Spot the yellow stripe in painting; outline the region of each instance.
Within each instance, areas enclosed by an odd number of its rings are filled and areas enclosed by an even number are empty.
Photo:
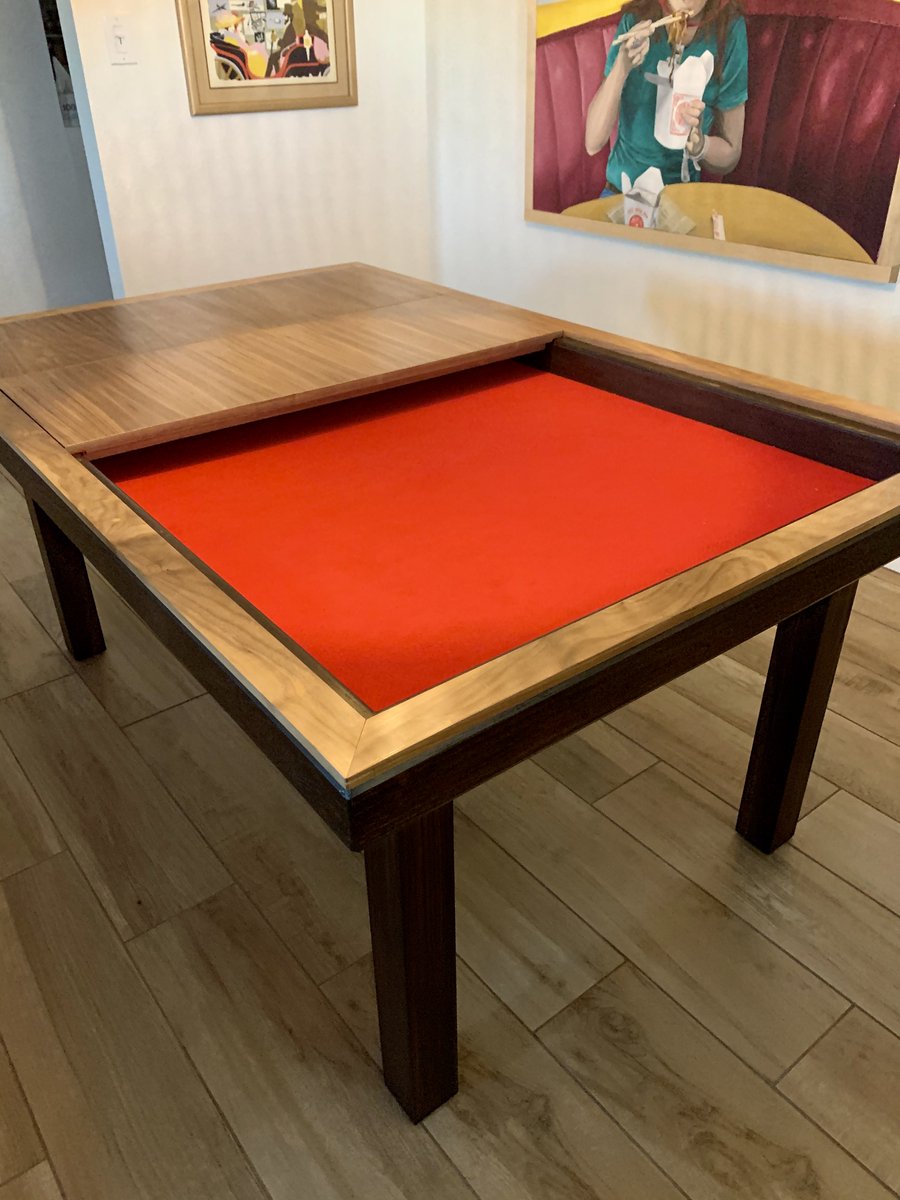
[[[619,11],[622,6],[622,0],[557,0],[557,2],[537,5],[536,36],[541,37],[583,24],[587,22]]]
[[[622,6],[622,0],[558,0],[558,2],[537,5],[537,15],[536,28],[538,37],[561,31],[619,11]]]

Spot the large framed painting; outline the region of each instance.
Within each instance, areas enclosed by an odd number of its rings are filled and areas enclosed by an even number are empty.
[[[352,0],[176,0],[191,110],[194,115],[348,105],[357,104],[357,92]]]
[[[657,245],[766,262],[881,283],[895,282],[900,269],[900,0],[527,0],[531,17],[529,36],[529,102],[526,217],[534,221]]]

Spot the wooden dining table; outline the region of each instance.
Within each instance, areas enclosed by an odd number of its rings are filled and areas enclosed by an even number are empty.
[[[453,803],[466,792],[774,625],[777,630],[738,817],[739,835],[766,854],[790,840],[797,823],[858,579],[900,556],[900,428],[892,415],[857,404],[359,264],[343,265],[0,323],[0,464],[22,487],[66,644],[77,661],[100,655],[106,647],[86,558],[296,788],[296,805],[310,805],[365,866],[384,1080],[410,1118],[419,1122],[458,1088]],[[102,811],[108,780],[80,780],[86,810]],[[15,630],[0,629],[0,653],[9,651]]]

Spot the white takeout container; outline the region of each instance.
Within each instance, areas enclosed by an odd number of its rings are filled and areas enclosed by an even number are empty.
[[[627,173],[623,172],[621,178],[624,207],[624,223],[632,227],[652,229],[656,227],[660,197],[665,183],[658,167],[651,167],[646,170],[632,183]]]
[[[655,139],[668,149],[684,149],[690,130],[682,118],[682,108],[692,100],[702,99],[706,87],[713,74],[715,62],[713,54],[707,50],[702,55],[688,57],[675,69],[671,84],[658,85],[657,90],[655,125]]]

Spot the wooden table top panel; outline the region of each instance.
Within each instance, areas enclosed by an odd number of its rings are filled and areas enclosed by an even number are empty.
[[[406,302],[442,293],[440,286],[358,263],[114,301],[70,309],[0,319],[0,375],[48,370],[119,354],[142,353],[240,333],[253,328],[264,328]]]
[[[441,293],[390,304],[374,304],[377,289],[364,274],[362,294],[370,303],[355,310],[250,328],[151,351],[108,354],[0,379],[0,388],[70,452],[98,456],[244,422],[515,355],[539,348],[561,333],[562,323],[491,302]],[[215,303],[244,304],[248,296],[291,292],[295,280],[278,280],[221,290]],[[46,318],[52,324],[76,317],[81,323],[76,339],[80,351],[102,343],[84,332],[84,323],[120,310],[107,309]],[[159,303],[210,304],[208,292],[191,297],[174,297]],[[210,326],[183,313],[183,321],[196,331]],[[324,295],[344,300],[347,291],[327,285]]]

